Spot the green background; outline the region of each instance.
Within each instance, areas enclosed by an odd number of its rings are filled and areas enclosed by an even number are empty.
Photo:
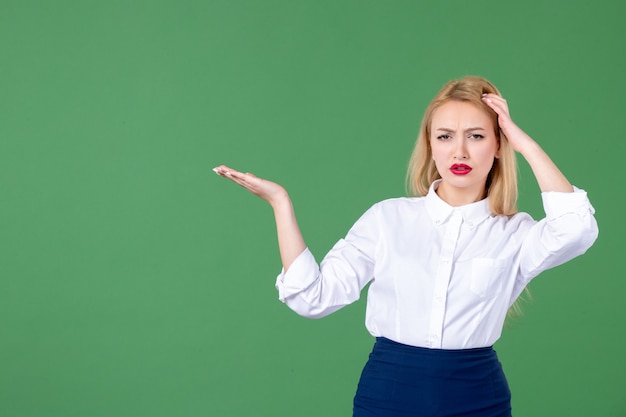
[[[54,1],[0,0],[0,417],[63,416],[349,416],[358,376],[374,341],[364,328],[364,300],[320,321],[302,319],[278,301],[274,281],[280,267],[271,210],[265,203],[213,174],[210,168],[222,163],[278,181],[290,191],[308,244],[319,259],[372,203],[404,194],[405,170],[425,105],[446,81],[471,73],[492,79],[508,99],[514,119],[549,152],[575,185],[588,190],[600,228],[600,238],[587,254],[536,279],[523,317],[510,323],[497,347],[512,389],[514,416],[626,416],[626,361],[624,220],[625,94],[625,3],[621,1],[470,1],[172,1]],[[543,216],[537,185],[524,161],[520,161],[520,209]]]

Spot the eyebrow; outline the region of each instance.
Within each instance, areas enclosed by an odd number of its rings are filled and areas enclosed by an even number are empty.
[[[465,132],[470,131],[474,131],[481,130],[485,131],[486,129],[482,127],[471,127],[464,130]],[[442,127],[435,129],[437,131],[451,132],[455,132],[455,130],[450,128]]]

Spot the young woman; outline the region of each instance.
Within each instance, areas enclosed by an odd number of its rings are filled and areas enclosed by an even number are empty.
[[[540,146],[511,120],[506,102],[492,83],[480,77],[466,77],[447,83],[427,107],[410,164],[408,178],[415,197],[386,200],[374,205],[356,222],[344,239],[339,240],[318,266],[301,235],[288,194],[281,185],[223,166],[215,168],[216,173],[237,183],[268,202],[274,210],[283,269],[276,282],[280,300],[303,317],[321,318],[358,299],[364,286],[369,283],[365,326],[377,340],[362,374],[354,401],[354,416],[498,416],[511,416],[510,391],[492,344],[498,341],[507,312],[532,278],[547,269],[563,263],[585,252],[594,243],[598,233],[593,210],[585,192],[572,186]],[[517,190],[515,150],[527,160],[541,189],[546,217],[539,222],[516,210]]]

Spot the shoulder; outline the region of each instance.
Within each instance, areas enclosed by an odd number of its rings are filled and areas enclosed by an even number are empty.
[[[509,222],[518,223],[534,223],[536,222],[532,216],[528,213],[524,212],[519,212],[509,217],[508,220]]]
[[[370,209],[382,213],[402,211],[414,211],[419,209],[424,206],[425,197],[397,197],[383,200],[373,205]]]
[[[521,232],[527,230],[538,222],[529,214],[525,212],[519,212],[511,216],[499,215],[492,215],[491,220],[494,224],[499,224],[502,229],[505,229],[513,232],[517,230]]]
[[[398,197],[396,198],[390,198],[376,203],[368,209],[362,218],[390,227],[394,225],[398,222],[407,221],[414,218],[419,217],[426,211],[424,197]]]

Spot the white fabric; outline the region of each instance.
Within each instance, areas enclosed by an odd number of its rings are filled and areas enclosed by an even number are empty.
[[[593,209],[584,191],[576,188],[574,193],[547,192],[542,194],[546,217],[538,222],[523,212],[511,217],[491,215],[487,200],[455,208],[442,201],[435,192],[437,181],[426,197],[389,199],[375,204],[354,225],[345,238],[338,241],[319,266],[308,248],[295,260],[286,273],[282,271],[276,282],[279,298],[300,315],[312,318],[323,317],[360,298],[360,291],[370,282],[367,299],[366,327],[373,336],[382,336],[401,343],[428,348],[459,349],[492,346],[500,336],[507,311],[531,279],[543,271],[563,263],[585,252],[596,239],[598,231]]]

